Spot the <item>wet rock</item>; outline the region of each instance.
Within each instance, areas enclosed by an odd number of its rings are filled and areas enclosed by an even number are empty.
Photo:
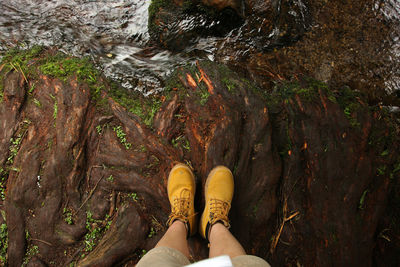
[[[149,31],[154,41],[171,50],[180,51],[189,46],[196,43],[200,38],[211,36],[222,37],[229,33],[230,38],[221,41],[221,52],[217,53],[218,57],[224,58],[234,55],[236,51],[253,49],[261,51],[271,50],[275,47],[285,46],[299,40],[311,25],[311,16],[308,3],[301,1],[260,1],[256,0],[242,1],[223,1],[205,0],[200,3],[193,1],[189,4],[185,2],[180,3],[158,0],[153,0],[149,8]],[[248,48],[239,48],[243,45]],[[236,54],[233,60],[238,59]]]
[[[149,20],[148,27],[151,38],[162,46],[174,51],[181,51],[186,47],[196,42],[200,38],[210,36],[223,36],[242,23],[242,19],[234,9],[236,7],[231,7],[234,3],[233,1],[227,2],[206,2],[211,5],[217,4],[218,8],[208,7],[196,1],[180,3],[179,4],[166,0],[153,0],[149,8]]]
[[[243,9],[242,5],[242,1],[238,0],[202,0],[202,3],[207,6],[211,6],[217,9],[218,10],[222,10],[226,8],[231,8],[235,10],[238,14],[242,14],[242,9]]]
[[[331,90],[323,83],[305,77],[276,83],[269,93],[261,90],[250,81],[222,65],[210,62],[198,62],[196,66],[178,68],[168,81],[163,94],[145,97],[111,84],[83,62],[64,55],[55,56],[55,50],[38,54],[35,63],[23,67],[27,74],[27,88],[35,88],[24,92],[26,101],[1,102],[1,109],[15,111],[1,126],[0,133],[6,133],[5,126],[14,129],[10,137],[20,140],[2,151],[5,186],[5,202],[1,201],[0,211],[5,211],[9,239],[8,266],[20,266],[25,256],[35,257],[45,264],[66,265],[74,262],[80,266],[111,266],[129,261],[134,264],[145,250],[149,250],[159,240],[166,229],[164,225],[170,211],[166,189],[168,173],[175,162],[185,162],[193,167],[197,182],[196,210],[201,211],[204,205],[203,188],[208,173],[215,165],[227,165],[235,175],[235,193],[231,211],[232,231],[248,252],[266,258],[272,265],[343,265],[361,262],[368,265],[386,253],[373,251],[376,246],[385,251],[378,236],[398,233],[398,226],[387,224],[394,216],[389,209],[393,203],[400,171],[398,118],[382,109],[368,106],[362,95],[347,88],[340,91]],[[189,241],[192,258],[199,260],[207,255],[207,245],[198,235]],[[2,77],[6,83],[24,87],[26,82],[13,68],[4,67],[10,74]]]
[[[328,1],[281,1],[287,5],[286,9],[290,14],[293,7],[297,15],[303,13],[307,16],[300,16],[296,17],[289,14],[289,19],[279,19],[281,23],[288,21],[300,22],[303,17],[311,21],[311,25],[305,31],[300,28],[292,27],[292,30],[286,31],[298,40],[295,44],[281,42],[285,47],[275,46],[273,50],[268,50],[268,45],[264,53],[260,53],[260,50],[254,50],[247,53],[238,60],[233,45],[227,52],[222,49],[216,50],[223,53],[216,58],[222,60],[230,55],[236,55],[228,62],[237,68],[241,68],[266,91],[274,86],[264,77],[266,76],[276,80],[289,79],[301,74],[325,81],[333,88],[339,89],[345,86],[349,86],[354,90],[358,90],[366,94],[370,105],[375,105],[379,103],[389,106],[399,106],[398,79],[399,60],[392,60],[397,57],[395,41],[393,36],[399,36],[398,20],[385,18],[387,13],[398,14],[394,11],[387,11],[394,8],[390,3],[387,10],[379,8],[375,1],[344,2]],[[306,8],[304,13],[300,8],[302,2]]]
[[[268,13],[272,13],[275,7],[279,4],[278,1],[270,0],[265,1],[257,0],[247,0],[245,1],[247,8],[247,13],[250,14],[261,14],[265,15]]]

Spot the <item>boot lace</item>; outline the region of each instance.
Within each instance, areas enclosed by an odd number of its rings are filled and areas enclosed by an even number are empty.
[[[218,199],[210,199],[210,224],[212,225],[217,222],[219,221],[223,222],[224,225],[229,228],[230,226],[229,222],[228,215],[230,208],[231,207],[229,203]]]
[[[180,194],[180,197],[173,200],[173,204],[171,208],[171,213],[167,222],[167,226],[168,225],[172,224],[172,222],[178,219],[186,223],[188,222],[189,217],[189,213],[191,202],[191,194],[189,190],[187,189],[183,189]]]

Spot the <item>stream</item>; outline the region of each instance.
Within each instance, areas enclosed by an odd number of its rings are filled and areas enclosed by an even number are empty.
[[[287,65],[287,60],[296,61],[296,66],[299,70],[326,82],[341,81],[345,84],[358,89],[366,85],[371,86],[371,90],[384,91],[388,93],[398,92],[400,88],[399,60],[400,56],[400,23],[400,0],[371,1],[353,1],[339,5],[325,1],[291,1],[286,8],[282,8],[287,1],[274,1],[281,4],[279,17],[271,31],[265,32],[262,28],[264,21],[257,16],[248,16],[242,25],[222,37],[209,36],[200,38],[193,44],[178,52],[173,52],[157,46],[151,40],[147,29],[149,0],[67,0],[3,0],[0,6],[0,51],[5,51],[17,45],[29,47],[36,44],[48,46],[56,46],[61,51],[77,56],[90,56],[106,76],[118,81],[126,88],[138,90],[147,95],[162,89],[164,80],[176,67],[201,59],[216,60],[234,66],[241,66],[246,70],[254,68],[265,68],[263,64],[255,63],[261,52],[263,60],[275,69]],[[284,34],[282,18],[295,24],[294,31],[302,30],[302,34],[290,34],[285,38],[278,38]],[[283,60],[270,60],[276,51],[281,51],[283,46],[288,57]]]

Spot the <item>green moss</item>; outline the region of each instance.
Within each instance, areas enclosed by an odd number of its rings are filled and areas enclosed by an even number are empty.
[[[336,98],[332,92],[326,84],[320,81],[310,78],[306,77],[300,80],[290,81],[285,81],[276,83],[272,94],[267,96],[267,102],[271,104],[279,104],[285,101],[298,95],[303,101],[310,102],[316,101],[319,97],[320,91],[325,93],[330,101],[336,102]]]
[[[39,254],[39,247],[35,245],[30,245],[27,250],[25,254],[25,255],[22,266],[26,266],[29,262],[32,257],[38,254]]]
[[[10,172],[11,171],[15,171],[19,172],[21,170],[17,167],[13,166],[14,164],[14,160],[18,153],[21,146],[23,140],[28,130],[28,127],[31,122],[29,120],[25,119],[19,126],[19,128],[14,136],[10,138],[10,143],[8,156],[4,167],[0,167],[0,198],[1,200],[5,200],[5,192],[7,179]]]
[[[23,135],[24,134],[20,133],[14,138],[11,138],[10,142],[11,142],[10,148],[9,149],[9,153],[10,151],[8,158],[7,157],[7,162],[11,165],[13,164],[15,156],[16,156],[19,150],[22,140]]]
[[[186,137],[182,135],[177,136],[179,137],[174,138],[171,140],[171,144],[176,148],[180,147],[188,151],[190,151],[191,150],[189,141],[188,141]]]
[[[0,225],[0,265],[5,266],[6,266],[7,262],[7,257],[8,239],[8,229],[6,224],[4,223]]]
[[[288,81],[277,83],[272,94],[267,97],[267,102],[270,107],[282,105],[280,103],[288,103],[288,100],[297,95],[304,101],[309,102],[318,101],[320,93],[322,91],[331,102],[340,104],[344,114],[349,121],[351,126],[356,129],[359,129],[361,125],[357,117],[364,112],[368,113],[368,108],[359,101],[364,97],[359,93],[347,87],[341,89],[338,93],[334,93],[328,86],[328,85],[320,81],[310,78],[305,78],[301,80],[290,82]]]
[[[56,120],[58,111],[58,103],[56,100],[54,104],[53,119]]]
[[[380,155],[383,157],[387,156],[389,153],[389,151],[388,150],[384,150]]]
[[[22,72],[27,79],[36,78],[39,73],[58,78],[64,81],[75,74],[79,82],[86,83],[89,87],[93,98],[99,106],[108,106],[105,98],[99,99],[100,93],[105,88],[103,84],[104,80],[100,77],[100,73],[94,66],[88,58],[76,58],[60,53],[55,54],[51,52],[44,52],[43,48],[37,46],[27,50],[22,50],[18,48],[13,49],[3,56],[1,64],[3,66],[0,78],[0,102],[3,98],[3,84],[4,74],[13,69],[18,72]],[[141,103],[138,102],[126,101],[126,95],[118,95],[122,90],[116,90],[114,96],[118,101],[125,106],[129,106],[130,111],[139,115],[144,120],[147,125],[150,125],[160,103],[156,101],[149,106],[149,113],[142,113]],[[36,99],[34,99],[34,104],[41,108],[41,103]],[[55,102],[53,116],[55,117],[57,113],[57,105]],[[28,91],[33,92],[35,85],[34,83]],[[149,116],[144,117],[145,114]]]
[[[4,74],[0,73],[0,105],[3,101],[4,97]]]
[[[296,88],[295,93],[297,94],[302,98],[308,101],[312,101],[316,96],[317,94],[313,87],[309,87],[311,88]]]
[[[41,108],[42,106],[41,102],[37,99],[35,98],[34,97],[33,102],[37,107]]]
[[[28,91],[28,94],[32,94],[32,93],[34,90],[36,86],[36,82],[35,84],[34,82]]]
[[[115,101],[132,113],[139,117],[146,126],[151,127],[155,115],[161,107],[162,103],[161,98],[163,95],[154,95],[149,97],[145,97],[139,92],[129,90],[121,87],[115,83],[112,83],[112,86],[108,93]],[[164,97],[165,97],[166,92],[164,92]]]
[[[228,78],[229,77],[225,77],[220,80],[225,84],[225,85],[229,92],[233,93],[234,91],[235,93],[235,90],[237,86],[237,85],[233,80]]]
[[[203,90],[205,89],[201,89],[197,91],[199,95],[200,99],[200,103],[202,106],[206,104],[210,95],[210,94],[207,89]]]
[[[283,158],[287,157],[291,154],[289,154],[292,149],[292,141],[290,137],[289,130],[289,120],[285,120],[285,136],[286,134],[285,143],[284,141],[282,146],[281,148],[280,146],[279,153],[282,159]]]
[[[11,49],[2,57],[1,65],[5,64],[4,65],[3,70],[5,73],[13,69],[17,71],[22,71],[25,75],[31,72],[31,66],[33,62],[39,55],[43,51],[43,47],[39,46],[35,46],[30,49],[23,50],[19,47],[14,47],[16,48]]]
[[[165,89],[165,90],[169,92],[172,91],[176,91],[180,92],[185,91],[185,89],[180,80],[178,77],[178,74],[181,73],[181,70],[175,70],[167,80],[166,82]]]
[[[342,108],[345,116],[349,120],[350,124],[353,128],[359,129],[361,125],[360,124],[357,119],[358,115],[358,113],[365,113],[369,112],[367,107],[366,106],[361,104],[359,100],[364,97],[359,92],[352,90],[348,87],[345,87],[340,90],[338,94],[337,101]]]
[[[148,13],[148,22],[149,32],[153,32],[156,31],[157,27],[155,24],[155,19],[157,14],[161,8],[167,8],[173,4],[171,1],[172,0],[152,0],[150,6],[149,4]]]
[[[141,258],[148,252],[144,249],[142,249],[141,253],[142,254],[138,257]]]
[[[0,63],[0,66],[2,66],[2,69],[0,73],[0,104],[3,100],[3,94],[4,96],[3,89],[4,91],[3,85],[5,74],[12,70],[22,73],[25,78],[32,73],[34,68],[32,66],[35,60],[42,51],[44,49],[40,46],[35,46],[30,49],[23,50],[19,47],[15,47],[4,54]]]
[[[152,226],[148,235],[148,238],[150,238],[154,236],[155,234],[156,236],[156,232]]]
[[[252,211],[252,215],[255,219],[257,217],[257,213],[259,208],[258,203],[255,205],[253,205]]]
[[[203,61],[199,64],[210,70],[208,74],[212,80],[216,81],[220,80],[223,86],[225,86],[228,92],[234,94],[239,93],[240,88],[245,88],[252,91],[255,94],[263,99],[267,99],[268,95],[265,90],[262,90],[251,81],[243,77],[239,78],[237,73],[233,71],[227,66],[223,64],[218,64],[214,62],[208,61]],[[216,69],[218,71],[212,71]]]
[[[385,175],[387,167],[388,166],[384,165],[377,168],[377,173],[379,176],[384,175]]]
[[[305,81],[308,85],[309,88],[312,88],[316,90],[321,90],[330,95],[331,95],[330,92],[329,86],[325,83],[321,81],[308,77],[307,78],[306,76]]]
[[[87,211],[86,226],[87,232],[84,237],[85,248],[82,251],[86,253],[92,251],[95,247],[101,235],[105,233],[110,227],[112,222],[108,214],[104,220],[97,220],[92,217],[92,213],[89,211]],[[82,254],[83,256],[83,258],[85,254]]]
[[[113,175],[111,175],[105,179],[109,182],[114,182],[114,178]]]
[[[122,126],[114,126],[113,129],[117,136],[120,142],[127,150],[131,148],[132,144],[127,141],[126,137],[126,133],[122,130]]]
[[[393,169],[390,175],[390,178],[393,179],[394,179],[394,177],[400,170],[400,160],[398,160],[398,162],[394,164]]]
[[[371,107],[369,112],[371,112],[376,119],[371,125],[371,129],[368,138],[368,144],[373,148],[376,153],[376,159],[380,158],[382,166],[378,166],[381,171],[376,170],[378,174],[382,175],[383,165],[388,165],[392,164],[396,159],[393,158],[393,155],[398,155],[398,146],[395,145],[400,143],[398,132],[400,125],[398,125],[396,115],[389,112],[386,109],[378,107]],[[388,166],[386,173],[390,173],[389,168],[391,166]],[[396,165],[392,167],[396,170]]]
[[[88,58],[75,58],[59,52],[60,53],[55,54],[51,51],[46,51],[42,46],[35,46],[29,49],[23,50],[17,47],[8,51],[3,57],[1,63],[3,66],[0,84],[1,97],[3,94],[3,85],[4,74],[14,69],[16,71],[22,73],[25,79],[29,80],[36,77],[40,73],[61,79],[62,81],[66,81],[70,77],[76,75],[78,81],[86,83],[89,87],[93,98],[97,100],[100,95],[100,92],[104,87],[100,78],[100,73]],[[34,83],[29,90],[30,94],[35,88],[35,84]]]
[[[185,87],[180,78],[186,79],[186,74],[190,74],[194,79],[197,79],[196,73],[198,76],[200,75],[197,70],[197,66],[190,64],[183,67],[177,69],[173,71],[173,73],[167,78],[165,86],[165,93],[166,99],[169,99],[171,95],[171,92],[176,92],[179,96],[182,99],[187,96],[188,96],[188,91]],[[203,88],[206,90],[205,86]]]
[[[14,162],[14,159],[17,155],[20,149],[21,144],[25,136],[28,129],[29,124],[31,123],[30,121],[25,119],[18,130],[15,136],[13,136],[10,140],[9,153],[4,168],[0,168],[0,198],[5,201],[5,193],[6,181],[10,171],[20,171],[19,168],[13,166]]]
[[[141,146],[137,149],[141,152],[146,152],[147,150],[147,148],[143,145],[139,145]]]
[[[359,203],[359,204],[358,208],[362,210],[363,208],[364,210],[364,206],[365,198],[366,196],[369,191],[367,190],[365,190],[360,198]]]
[[[316,80],[307,77],[299,80],[291,81],[276,82],[272,92],[266,94],[264,93],[269,112],[275,115],[271,117],[279,127],[279,133],[277,137],[280,140],[278,150],[281,157],[288,157],[293,151],[293,146],[289,131],[290,126],[290,122],[288,118],[288,112],[292,112],[290,107],[285,107],[298,96],[303,102],[319,104],[320,102],[320,92],[327,97],[330,101],[335,103],[337,102],[336,97],[326,84]],[[325,146],[325,153],[328,148]]]
[[[68,77],[72,75],[76,75],[81,81],[85,81],[89,83],[94,83],[96,80],[96,76],[98,76],[98,71],[94,68],[92,64],[88,58],[76,58],[70,57],[64,54],[58,54],[55,56],[49,57],[45,63],[40,66],[40,70],[41,70],[43,74],[50,75],[61,79],[65,81]]]
[[[103,126],[101,125],[97,125],[96,128],[97,133],[100,135],[102,134],[103,130]]]
[[[147,164],[146,167],[148,169],[156,168],[158,165],[159,167],[160,161],[155,155],[151,155],[151,157],[152,161]]]
[[[131,92],[123,88],[119,87],[114,87],[109,93],[114,100],[124,107],[130,112],[136,115],[141,118],[143,117],[143,113],[142,104],[139,98],[139,93],[135,92]]]
[[[90,58],[79,58],[71,57],[61,53],[59,53],[54,56],[48,56],[43,64],[40,65],[39,69],[43,74],[52,76],[60,79],[66,81],[70,76],[77,75],[78,81],[86,83],[89,87],[93,98],[97,99],[99,97],[100,91],[105,88],[99,80],[100,76],[100,72],[97,70],[89,59]]]
[[[152,125],[153,121],[155,115],[161,107],[162,103],[161,100],[157,99],[158,98],[155,98],[151,99],[147,99],[149,100],[145,102],[145,107],[147,111],[147,113],[144,117],[144,123],[149,127]]]
[[[138,198],[137,193],[129,193],[128,196],[130,198],[135,202],[139,201],[138,200]]]
[[[332,233],[331,238],[332,243],[335,245],[340,244],[338,242],[339,240],[336,234],[337,233]]]
[[[70,225],[74,224],[73,219],[72,212],[73,211],[69,208],[64,207],[63,212],[63,217],[65,222]]]
[[[393,183],[393,184],[390,195],[389,194],[387,205],[385,218],[388,218],[390,223],[389,222],[389,227],[393,230],[398,233],[400,232],[400,181],[398,180]],[[400,169],[400,160],[398,163]]]
[[[5,200],[5,196],[6,182],[8,174],[8,171],[6,171],[2,168],[0,168],[0,198],[3,202]]]

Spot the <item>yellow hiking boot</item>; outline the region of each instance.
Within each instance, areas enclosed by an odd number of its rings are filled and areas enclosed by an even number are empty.
[[[168,179],[168,183],[167,187],[168,195],[171,207],[171,213],[167,222],[167,225],[170,226],[175,220],[179,220],[185,223],[188,233],[188,237],[192,235],[196,232],[196,225],[194,205],[195,187],[195,179],[193,174],[189,167],[184,164],[179,163],[172,168],[169,175]]]
[[[223,166],[216,166],[210,173],[206,181],[205,188],[205,208],[201,217],[200,224],[200,233],[202,237],[208,240],[210,227],[217,222],[222,222],[229,230],[230,226],[228,216],[234,191],[234,181],[232,173],[227,167]]]

